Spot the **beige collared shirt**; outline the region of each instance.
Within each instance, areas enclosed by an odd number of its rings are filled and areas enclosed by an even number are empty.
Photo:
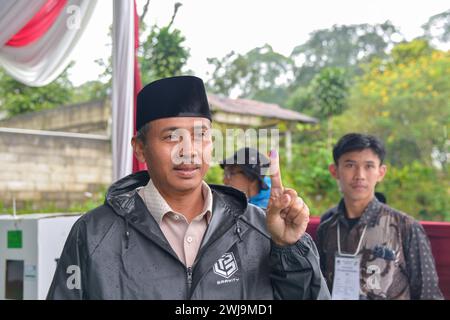
[[[160,227],[164,235],[173,249],[176,253],[181,261],[188,267],[192,266],[198,252],[203,237],[211,218],[212,212],[212,192],[206,182],[202,181],[202,193],[205,200],[202,212],[198,215],[189,223],[183,214],[173,210],[161,195],[151,180],[149,180],[148,184],[138,190],[138,194],[141,196],[149,211]]]

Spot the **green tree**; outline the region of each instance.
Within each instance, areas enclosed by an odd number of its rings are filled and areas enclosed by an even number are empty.
[[[415,40],[409,43],[403,43],[394,48],[389,59],[384,60],[376,59],[364,67],[366,73],[357,79],[352,89],[347,111],[341,116],[336,118],[335,127],[340,134],[350,131],[359,131],[370,132],[382,138],[386,143],[390,162],[397,166],[403,166],[409,163],[414,159],[428,166],[437,165],[444,170],[448,167],[448,136],[447,132],[450,121],[450,53],[432,49],[422,40]]]
[[[315,116],[322,120],[322,126],[326,127],[328,139],[328,147],[331,148],[332,132],[332,117],[341,114],[347,108],[350,82],[345,70],[341,68],[329,67],[321,70],[312,80],[309,86],[305,87],[299,87],[289,98],[287,104],[289,107],[304,113]]]
[[[139,49],[139,60],[143,84],[145,84],[157,79],[167,77],[174,76],[182,74],[182,69],[185,65],[189,56],[189,50],[183,46],[185,39],[180,30],[175,29],[171,30],[170,25],[162,28],[155,25],[151,28],[150,33]]]
[[[0,67],[0,110],[6,113],[8,117],[24,113],[49,109],[72,102],[71,101],[73,94],[73,86],[68,77],[68,70],[74,65],[71,63],[58,78],[46,86],[38,87],[31,87],[17,81],[10,76]]]
[[[167,26],[161,27],[154,25],[149,28],[143,20],[148,12],[150,1],[148,0],[144,6],[142,15],[139,20],[139,30],[141,35],[149,32],[143,41],[141,41],[138,50],[138,60],[140,67],[142,83],[145,85],[157,79],[165,77],[180,75],[189,57],[189,49],[184,46],[185,39],[180,30],[172,29],[173,22],[182,3],[175,3],[174,10],[171,20]],[[109,94],[111,86],[112,70],[112,61],[110,56],[106,61],[100,59],[96,61],[104,70],[101,77],[105,86],[101,86],[99,82],[94,82],[84,88],[84,90],[91,91],[95,90],[96,85],[101,92],[101,96]],[[88,88],[91,84],[95,88]],[[112,32],[110,27],[110,34]]]
[[[393,65],[398,65],[413,62],[421,57],[425,56],[429,56],[434,50],[430,45],[427,40],[419,39],[409,42],[403,42],[395,46],[392,50],[390,54],[391,58],[387,60]]]
[[[378,186],[378,190],[386,194],[390,205],[412,215],[418,219],[423,220],[450,221],[450,202],[448,201],[449,187],[449,175],[446,173],[414,160],[402,167],[398,167],[388,164],[388,168],[386,176],[383,182]]]
[[[337,189],[336,183],[328,171],[328,165],[333,162],[332,155],[326,143],[322,140],[312,141],[308,143],[304,143],[303,137],[300,143],[293,144],[292,154],[293,158],[292,165],[288,166],[282,157],[281,161],[281,170],[283,177],[283,182],[285,185],[295,189],[308,205],[313,216],[319,216],[328,209],[336,205],[339,200],[340,195]],[[282,150],[279,154],[284,154]]]
[[[387,21],[381,24],[335,25],[330,29],[323,29],[312,32],[307,42],[294,48],[291,58],[299,64],[295,71],[295,86],[307,85],[312,79],[322,68],[329,67],[338,67],[345,68],[350,73],[359,73],[358,64],[364,61],[369,61],[374,57],[384,57],[389,49],[403,38],[397,28],[391,22]]]
[[[214,69],[210,79],[207,84],[210,91],[228,96],[235,92],[241,97],[277,103],[284,101],[286,84],[289,79],[289,74],[292,74],[293,66],[292,60],[274,51],[270,45],[267,44],[263,46],[255,48],[244,54],[238,54],[233,51],[221,59],[215,58],[208,58],[208,63],[212,65]]]
[[[314,103],[313,95],[311,86],[298,86],[295,90],[287,99],[286,104],[287,107],[294,110],[310,115],[312,115],[314,111],[312,110]]]
[[[73,87],[73,97],[70,103],[78,103],[96,100],[105,99],[109,96],[110,92],[110,82],[105,83],[101,81],[96,80],[94,81],[89,81],[77,87]]]
[[[327,119],[332,116],[341,114],[346,109],[350,86],[350,80],[344,68],[337,68],[331,67],[322,69],[312,80],[310,84],[306,87],[302,86],[298,87],[289,97],[286,104],[289,108],[312,115],[321,119]]]
[[[436,38],[440,42],[450,42],[450,9],[448,10],[430,17],[428,21],[422,26],[424,33],[425,38],[431,41]]]
[[[321,72],[314,77],[311,83],[311,92],[313,100],[313,114],[322,119],[327,119],[332,116],[341,114],[346,109],[349,90],[349,82],[344,69],[340,68],[326,68],[321,70]]]

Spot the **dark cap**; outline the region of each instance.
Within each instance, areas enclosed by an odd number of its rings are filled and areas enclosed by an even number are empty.
[[[204,84],[200,78],[192,76],[177,76],[154,81],[144,87],[139,93],[137,97],[136,126],[137,131],[150,121],[163,118],[174,117],[203,117],[212,120],[208,101]]]
[[[228,165],[236,165],[240,167],[248,176],[258,180],[263,190],[269,188],[264,181],[264,176],[267,175],[270,165],[270,160],[264,155],[259,152],[253,148],[246,147],[240,149],[232,156],[223,160],[219,165],[223,168]]]

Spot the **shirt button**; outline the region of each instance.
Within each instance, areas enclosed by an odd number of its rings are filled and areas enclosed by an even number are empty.
[[[193,239],[191,236],[188,236],[186,239],[187,242],[190,243],[194,240]]]
[[[179,215],[175,214],[174,217],[175,220],[179,220],[180,219]]]

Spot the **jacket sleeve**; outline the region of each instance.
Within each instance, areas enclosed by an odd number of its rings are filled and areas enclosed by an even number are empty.
[[[409,235],[409,239],[405,254],[406,264],[409,276],[411,299],[424,299],[428,300],[435,299],[443,299],[443,296],[439,288],[438,276],[435,266],[435,262],[433,257],[429,240],[422,226],[419,222],[414,222],[411,227]]]
[[[85,283],[86,275],[86,263],[88,254],[85,245],[85,225],[83,220],[81,217],[73,226],[64,246],[63,251],[58,261],[56,270],[47,296],[47,300],[76,300],[87,299],[87,298],[83,291],[83,284]]]
[[[306,232],[295,245],[280,247],[271,241],[270,267],[271,271],[270,275],[275,299],[295,299],[326,300],[331,298],[324,278],[320,269],[319,258],[317,249],[311,237]]]
[[[323,242],[324,236],[323,232],[323,228],[320,224],[317,230],[317,246],[320,262],[320,267],[323,274],[326,274],[326,257],[323,249],[324,247]]]

